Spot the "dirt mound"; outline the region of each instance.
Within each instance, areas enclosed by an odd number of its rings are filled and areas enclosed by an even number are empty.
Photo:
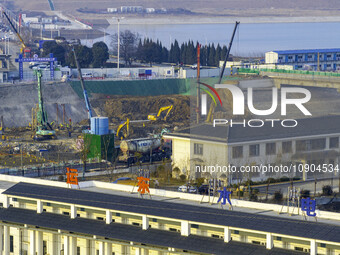
[[[104,110],[106,114],[110,119],[111,122],[114,123],[124,121],[128,118],[131,120],[147,120],[147,116],[152,113],[157,114],[160,108],[168,106],[173,105],[173,109],[171,111],[168,116],[167,121],[169,123],[188,121],[190,117],[190,100],[188,96],[176,95],[164,96],[135,97],[127,96],[118,96],[110,97],[110,99],[107,99],[104,106]],[[162,113],[166,114],[167,110]]]

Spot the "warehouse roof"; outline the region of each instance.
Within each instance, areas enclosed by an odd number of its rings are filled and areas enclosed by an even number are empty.
[[[340,48],[332,48],[330,49],[309,49],[291,50],[285,50],[271,51],[273,52],[284,55],[295,54],[305,54],[328,53],[335,53],[340,52]]]
[[[210,124],[200,124],[202,125],[198,125],[182,129],[179,130],[173,133],[169,133],[165,135],[168,136],[173,136],[187,138],[195,138],[207,140],[212,141],[223,142],[227,142],[228,138],[228,126],[225,125],[221,126],[216,126],[215,128]]]
[[[219,225],[281,234],[336,242],[340,242],[340,226],[336,226],[328,224],[289,219],[285,219],[277,217],[230,211],[212,208],[203,208],[198,206],[186,205],[176,203],[137,198],[86,191],[62,188],[40,185],[24,183],[18,183],[7,190],[3,194],[14,196],[25,197],[66,203],[114,210],[126,212],[130,212],[162,217]]]
[[[234,242],[225,243],[223,240],[193,235],[186,237],[174,232],[155,229],[142,230],[141,228],[132,225],[115,223],[107,224],[103,221],[81,218],[71,219],[67,216],[59,214],[48,213],[44,212],[39,214],[32,210],[9,207],[8,209],[0,208],[0,220],[10,223],[25,224],[52,229],[57,229],[74,233],[94,235],[111,239],[122,241],[132,242],[157,246],[167,247],[196,252],[210,254],[263,254],[301,254],[299,253],[275,248],[269,251],[263,246]]]
[[[213,141],[233,143],[267,140],[280,139],[284,139],[322,135],[340,134],[340,115],[329,115],[331,116],[326,116],[311,118],[297,119],[298,125],[295,127],[283,127],[277,120],[275,123],[273,128],[272,126],[272,122],[268,121],[264,121],[264,125],[261,127],[249,127],[247,124],[244,128],[243,124],[236,124],[231,127],[226,125],[216,125],[214,128],[212,124],[203,124],[180,130],[170,134],[166,134],[166,136],[173,137],[179,137],[205,140],[209,141]],[[292,121],[285,124],[293,125]],[[255,123],[251,124],[255,126]]]

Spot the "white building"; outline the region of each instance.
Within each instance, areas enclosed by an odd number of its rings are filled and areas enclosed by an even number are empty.
[[[221,171],[213,173],[213,177],[224,178],[228,177],[230,182],[235,182],[240,179],[244,179],[249,178],[244,174],[240,174],[239,168],[247,166],[276,165],[297,165],[307,163],[308,165],[323,166],[323,164],[337,166],[340,153],[339,145],[340,129],[340,116],[328,116],[303,119],[298,120],[298,126],[294,128],[288,128],[282,127],[279,123],[273,128],[270,122],[265,122],[264,126],[260,127],[243,127],[243,120],[238,120],[236,124],[232,126],[226,125],[218,125],[214,127],[212,124],[203,124],[179,130],[173,133],[167,134],[164,137],[168,139],[172,139],[172,158],[174,166],[179,168],[183,174],[187,175],[192,179],[202,177],[207,177],[206,173],[212,175],[210,171],[202,171],[211,166],[236,166],[238,173],[230,173]],[[331,172],[315,171],[307,175],[303,168],[301,171],[291,172],[286,173],[282,172],[263,172],[261,171],[252,173],[251,179],[260,181],[269,178],[293,177],[296,176],[305,179],[319,177],[333,177],[338,175],[338,172]]]
[[[141,6],[121,6],[121,12],[124,13],[139,13],[143,12],[143,7]]]
[[[265,64],[275,64],[276,66],[283,65],[292,65],[294,70],[304,69],[309,70],[318,71],[316,70],[325,71],[336,71],[340,70],[340,48],[336,48],[332,49],[320,49],[298,50],[273,51],[265,53]]]
[[[278,216],[266,215],[275,207],[281,208],[281,206],[262,203],[260,214],[246,207],[242,208],[242,212],[237,208],[233,211],[212,205],[195,205],[183,199],[179,202],[179,197],[201,201],[201,195],[189,194],[157,189],[149,189],[154,194],[152,198],[137,198],[136,194],[131,194],[131,186],[91,181],[82,183],[76,189],[67,187],[67,183],[38,179],[0,175],[1,196],[0,219],[0,254],[5,255],[62,255],[166,255],[185,254],[189,255],[228,254],[267,254],[298,255],[303,252],[315,255],[340,254],[339,214],[322,211],[317,212],[321,219],[327,218],[327,222],[315,222]],[[172,195],[172,199],[163,199]],[[237,204],[240,200],[232,199]],[[242,201],[250,205],[248,201]],[[172,201],[175,197],[177,202]],[[262,213],[265,209],[267,214]]]
[[[148,14],[152,13],[155,13],[155,8],[147,8],[145,9],[146,13],[150,13]]]
[[[110,13],[115,13],[119,10],[116,8],[107,8],[107,12]]]

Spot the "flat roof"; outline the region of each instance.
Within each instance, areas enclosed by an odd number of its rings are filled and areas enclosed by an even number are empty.
[[[340,48],[331,48],[329,49],[309,49],[291,50],[277,50],[271,51],[279,54],[285,55],[292,54],[305,54],[322,53],[335,53],[340,52]]]
[[[275,122],[275,127],[272,127],[272,122],[268,121],[264,121],[264,125],[261,127],[251,127],[238,124],[232,126],[226,125],[216,125],[214,128],[212,124],[202,124],[179,130],[175,132],[167,134],[164,136],[173,137],[178,137],[203,140],[216,142],[229,143],[248,142],[265,140],[282,139],[323,135],[328,135],[340,133],[340,115],[327,115],[329,116],[314,117],[310,118],[296,119],[298,126],[290,128],[288,127],[282,127],[281,123]],[[292,125],[293,123],[287,121],[286,125]],[[253,126],[259,123],[252,123]],[[241,122],[239,119],[237,122]]]
[[[285,218],[255,214],[211,208],[204,208],[197,206],[173,203],[169,202],[115,195],[96,192],[54,187],[20,182],[2,193],[7,195],[52,201],[100,208],[103,209],[109,209],[117,211],[128,212],[175,219],[203,223],[260,231],[292,236],[315,239],[333,242],[340,242],[340,226],[322,223],[290,219]]]
[[[226,243],[221,239],[212,238],[195,235],[183,236],[179,233],[168,231],[149,228],[148,230],[143,230],[139,227],[126,224],[115,223],[107,224],[103,221],[78,217],[74,219],[64,215],[44,212],[39,214],[32,210],[11,207],[7,209],[0,208],[0,220],[4,222],[20,224],[26,224],[51,229],[59,229],[65,231],[76,233],[92,235],[122,241],[132,242],[156,246],[168,247],[200,253],[213,254],[238,254],[242,255],[251,254],[280,254],[285,255],[291,254],[295,255],[300,253],[289,250],[274,248],[268,251],[265,246],[255,245],[233,241]]]

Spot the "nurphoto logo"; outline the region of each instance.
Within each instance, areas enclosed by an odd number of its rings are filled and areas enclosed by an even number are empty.
[[[294,105],[306,116],[310,116],[312,115],[304,105],[306,103],[311,99],[311,95],[310,91],[304,88],[286,87],[281,89],[281,116],[287,116],[287,105]],[[282,120],[276,119],[264,119],[266,120],[256,119],[244,120],[240,122],[236,122],[232,120],[222,119],[214,119],[213,122],[214,127],[217,125],[225,125],[229,123],[231,126],[235,124],[252,127],[259,127],[263,126],[265,121],[273,123],[270,125],[274,127],[276,122],[280,122],[283,127],[294,127],[298,124],[296,120],[292,119],[286,119]],[[260,116],[267,116],[272,114],[278,109],[279,95],[278,89],[275,86],[272,90],[272,104],[269,109],[263,110],[256,109],[254,105],[253,94],[253,88],[247,88],[247,105],[250,112],[255,115]],[[215,88],[220,88],[227,89],[231,92],[233,100],[232,111],[233,109],[233,115],[238,116],[245,115],[245,96],[242,90],[234,85],[222,84],[216,84]],[[201,115],[207,115],[207,94],[201,94]],[[299,98],[288,98],[289,94],[296,94],[303,95]],[[220,101],[220,97],[215,89],[213,91]],[[216,102],[211,93],[208,93],[215,103]]]

